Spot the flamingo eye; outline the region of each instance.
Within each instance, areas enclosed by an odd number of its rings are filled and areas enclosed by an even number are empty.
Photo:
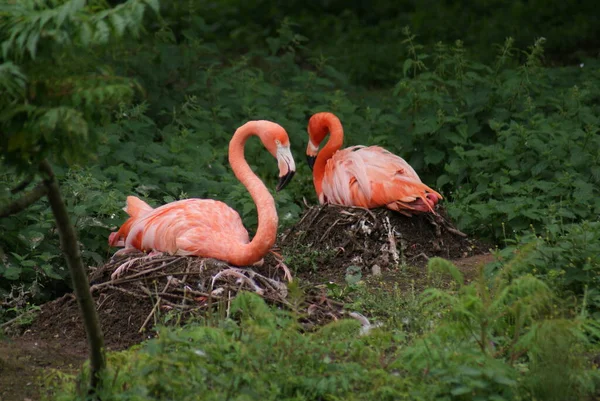
[[[276,145],[280,145],[282,143],[277,139],[276,138],[275,143]]]

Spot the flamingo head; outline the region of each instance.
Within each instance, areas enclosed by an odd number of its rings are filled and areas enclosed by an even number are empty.
[[[266,129],[259,132],[259,136],[263,144],[272,155],[277,159],[279,170],[279,180],[275,191],[279,191],[285,187],[291,180],[295,173],[296,167],[291,151],[289,138],[285,129],[278,124],[269,122],[270,123]]]
[[[309,138],[306,154],[308,164],[311,169],[313,169],[319,149],[321,143],[330,132],[330,122],[338,119],[332,113],[324,112],[314,114],[309,120],[308,127],[307,129]]]

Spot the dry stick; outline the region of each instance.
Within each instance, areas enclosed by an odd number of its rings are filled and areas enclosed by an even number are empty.
[[[146,265],[150,266],[151,265],[160,263],[164,263],[166,258],[169,261],[182,258],[182,256],[170,256],[159,258],[147,258],[147,254],[146,256],[138,256],[130,258],[123,258],[112,261],[106,264],[106,268],[109,269],[128,262],[132,259],[140,260],[145,259],[147,260],[139,265]],[[128,260],[122,263],[123,259],[128,259]]]
[[[448,226],[445,226],[446,230],[456,235],[466,238],[467,236],[468,235],[458,230]]]
[[[226,311],[226,318],[229,318],[230,316],[231,298],[231,292],[232,291],[228,290],[228,295]],[[240,284],[239,289],[241,289],[242,285],[243,284]]]
[[[450,232],[456,235],[467,238],[467,234],[464,233],[455,228],[451,227],[453,226],[443,217],[444,216],[438,215],[439,218],[444,227]]]
[[[160,259],[157,261],[163,264],[160,265],[153,268],[149,268],[138,272],[138,273],[128,276],[126,277],[128,278],[132,278],[145,275],[154,271],[159,270],[176,263],[177,262],[181,260],[181,257],[177,257],[179,258],[171,259],[168,263],[164,263],[164,260]],[[118,282],[118,280],[119,279],[111,281],[114,283]],[[154,264],[153,262],[152,264],[149,260],[148,265]],[[137,260],[142,259],[146,257],[141,257]],[[129,262],[124,262],[127,263]]]
[[[421,252],[421,253],[415,256],[410,258],[411,263],[414,259],[415,260],[420,257],[424,258],[425,260],[429,260],[429,258],[425,253]]]
[[[184,287],[184,293],[182,301],[182,306],[187,306],[186,303],[186,299],[187,291],[188,287],[191,291],[191,288],[185,284],[187,280],[188,276],[187,273],[189,270],[191,266],[190,260],[188,258],[185,271],[186,275],[181,279],[181,283]]]
[[[396,264],[398,264],[399,258],[399,256],[397,250],[395,238],[393,234],[392,227],[388,216],[385,216],[385,222],[387,223],[388,239],[390,246],[390,252],[395,263]]]
[[[296,232],[298,227],[300,226],[302,222],[310,216],[314,214],[313,211],[317,209],[314,208],[310,208],[312,209],[309,209],[309,213],[307,213],[295,224],[291,227],[287,233],[282,236],[281,242],[283,243],[291,233]],[[324,206],[320,206],[319,210],[316,214],[308,224],[308,226],[311,226],[313,221],[320,212]]]
[[[140,299],[146,299],[147,297],[133,291],[125,289],[120,287],[114,286],[107,286],[107,288],[112,290],[119,291],[126,294],[134,297]]]
[[[150,313],[147,317],[138,331],[138,333],[141,333],[158,308],[162,299],[159,295],[158,298],[153,308]],[[165,286],[162,291],[164,293],[167,289],[169,286],[171,282],[170,278],[165,285]]]
[[[17,321],[22,318],[29,315],[34,314],[34,311],[27,311],[25,312],[20,314],[14,318],[8,321],[1,324],[0,325],[0,329],[2,329],[6,327],[9,327],[12,323]]]
[[[47,189],[47,195],[57,226],[62,250],[71,274],[74,289],[81,313],[89,345],[91,374],[89,394],[94,394],[100,382],[100,374],[104,369],[106,364],[104,353],[104,341],[94,301],[91,294],[88,280],[83,265],[75,231],[70,219],[57,182],[50,164],[44,159],[39,165],[40,172],[44,175],[43,181]]]
[[[123,277],[123,278],[112,281],[108,281],[103,283],[97,284],[91,287],[91,290],[94,291],[105,286],[122,284],[135,281],[139,281],[138,277],[146,275],[155,271],[157,271],[174,264],[180,260],[176,259],[162,265],[136,273],[132,275]],[[165,275],[153,276],[147,278],[161,277],[168,276],[174,274],[163,274]],[[183,275],[188,274],[184,272],[180,272],[179,275]]]
[[[127,278],[120,279],[113,282],[109,281],[94,285],[92,288],[92,290],[103,288],[112,285],[117,285],[125,284],[133,282],[139,282],[140,278],[138,277],[129,279],[129,275]],[[149,280],[152,279],[156,279],[171,276],[183,276],[187,275],[192,276],[200,275],[201,276],[206,274],[206,272],[173,272],[171,273],[166,273],[154,275],[145,278]]]
[[[333,228],[334,228],[341,219],[342,218],[338,218],[325,232],[319,240],[319,242],[322,242]]]
[[[97,304],[97,310],[100,311],[101,307],[106,303],[108,299],[110,299],[113,294],[108,294],[102,301]]]
[[[327,205],[328,204],[323,204],[323,205],[319,207],[317,211],[308,224],[308,226],[312,226],[314,221],[321,213]]]

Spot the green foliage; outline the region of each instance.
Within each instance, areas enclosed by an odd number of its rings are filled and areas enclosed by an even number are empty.
[[[548,283],[560,292],[566,304],[573,295],[578,299],[582,299],[587,308],[584,313],[588,313],[597,320],[600,316],[600,222],[585,222],[580,224],[564,225],[555,224],[547,226],[544,235],[528,234],[508,242],[508,246],[498,252],[499,261],[488,266],[488,274],[492,275],[504,270],[508,266],[515,275],[532,274]]]
[[[312,333],[301,333],[295,319],[289,314],[268,306],[256,294],[244,293],[233,299],[231,310],[235,318],[222,321],[216,326],[191,326],[181,329],[160,329],[158,338],[149,341],[138,349],[111,354],[102,398],[111,399],[118,393],[120,399],[196,399],[198,394],[209,400],[233,399],[297,400],[344,399],[348,400],[395,399],[427,400],[442,399],[520,400],[531,399],[581,399],[593,393],[599,375],[581,356],[590,347],[582,333],[582,321],[545,316],[552,295],[547,286],[531,276],[516,281],[499,280],[489,289],[483,281],[466,286],[454,294],[433,290],[418,299],[422,310],[439,317],[419,336],[406,336],[401,322],[389,322],[382,328],[371,330],[368,335],[360,335],[360,323],[355,320],[340,320],[329,324]],[[77,395],[75,377],[56,377],[57,400],[83,399],[84,395]]]
[[[581,318],[570,320],[560,316],[561,311],[555,308],[553,292],[544,282],[530,275],[512,277],[515,272],[506,268],[491,282],[487,282],[482,274],[472,285],[463,286],[455,293],[434,289],[424,291],[422,301],[426,310],[440,314],[441,318],[435,328],[417,341],[405,351],[401,366],[410,371],[423,371],[427,381],[440,384],[436,396],[448,399],[542,399],[581,399],[593,389],[599,377],[582,358],[582,354],[590,344],[583,333],[589,325],[596,327],[597,323]],[[448,262],[442,263],[434,258],[428,266],[438,270],[446,269],[448,274],[455,275],[456,267]]]
[[[400,112],[408,118],[397,124],[410,134],[395,140],[397,149],[421,149],[417,152],[407,152],[408,160],[417,171],[435,171],[437,187],[452,195],[455,201],[449,212],[460,225],[471,232],[497,239],[509,232],[526,230],[532,223],[538,228],[549,221],[548,216],[561,216],[566,223],[591,218],[600,211],[598,196],[599,178],[594,172],[598,165],[600,152],[598,107],[593,100],[599,94],[592,84],[598,77],[598,69],[592,65],[590,69],[580,69],[579,78],[573,79],[574,70],[548,70],[540,67],[543,41],[539,40],[524,53],[525,61],[517,69],[503,67],[508,57],[515,52],[510,39],[499,51],[497,62],[490,66],[477,63],[466,58],[460,41],[450,48],[440,44],[431,63],[412,69],[414,76],[402,79],[395,88]],[[389,141],[394,137],[381,135]]]
[[[132,0],[112,9],[102,7],[103,2],[78,0],[60,1],[27,1],[5,3],[0,9],[4,17],[0,25],[0,37],[3,63],[0,69],[0,87],[9,94],[0,98],[0,126],[4,132],[0,141],[0,151],[5,163],[16,167],[20,173],[50,155],[61,162],[70,163],[83,161],[92,154],[89,150],[98,140],[97,130],[89,127],[94,118],[102,120],[116,104],[133,100],[135,82],[115,75],[98,63],[102,57],[98,50],[98,46],[106,45],[112,40],[138,34],[147,4],[158,11],[158,1]]]
[[[311,1],[309,5],[298,0],[281,1],[261,0],[250,3],[238,0],[220,1],[218,8],[209,2],[193,1],[188,15],[183,5],[165,10],[165,14],[179,21],[178,28],[184,31],[192,26],[201,26],[207,38],[218,42],[232,52],[245,51],[249,48],[268,47],[265,37],[275,36],[284,19],[298,24],[297,33],[309,41],[297,55],[304,60],[327,58],[332,66],[349,77],[357,84],[384,87],[392,84],[402,77],[401,67],[408,55],[407,49],[403,46],[403,27],[410,25],[422,44],[433,47],[440,39],[451,43],[459,39],[463,40],[471,58],[486,63],[493,61],[496,55],[493,44],[502,42],[509,36],[515,38],[515,46],[525,49],[537,36],[547,38],[549,54],[548,59],[554,63],[580,63],[588,53],[596,57],[600,28],[591,16],[596,14],[596,3],[590,0],[573,3],[557,1],[521,1],[509,3],[498,0],[474,1],[407,1],[375,0],[368,3],[363,1],[333,0]]]
[[[138,353],[132,351],[111,356],[108,363],[115,369],[107,373],[109,385],[100,396],[109,400],[117,389],[120,399],[196,399],[199,393],[206,400],[236,399],[292,400],[345,399],[388,399],[407,398],[407,379],[387,374],[380,362],[386,348],[384,339],[358,337],[360,324],[354,320],[343,320],[327,326],[310,335],[301,335],[294,320],[267,307],[262,299],[253,294],[240,294],[232,303],[232,310],[239,311],[240,322],[226,321],[219,327],[191,327],[177,331],[167,329],[161,330],[159,339],[150,342]],[[73,399],[73,394],[64,393],[59,399]]]

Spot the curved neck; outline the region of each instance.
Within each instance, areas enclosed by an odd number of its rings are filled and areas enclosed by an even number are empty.
[[[327,162],[333,155],[336,152],[340,149],[343,143],[343,128],[339,119],[331,114],[320,120],[321,126],[325,126],[329,133],[329,138],[326,144],[322,150],[320,150],[317,156],[313,170],[313,181],[317,194],[320,198],[322,191],[322,182],[324,175]]]
[[[250,243],[240,245],[231,251],[230,258],[232,263],[240,266],[253,264],[263,258],[275,243],[278,224],[278,217],[274,199],[262,181],[254,173],[246,161],[244,155],[244,146],[247,139],[251,136],[260,134],[260,123],[250,122],[239,128],[235,133],[229,144],[229,161],[235,175],[249,192],[258,210],[258,226],[256,234]]]

